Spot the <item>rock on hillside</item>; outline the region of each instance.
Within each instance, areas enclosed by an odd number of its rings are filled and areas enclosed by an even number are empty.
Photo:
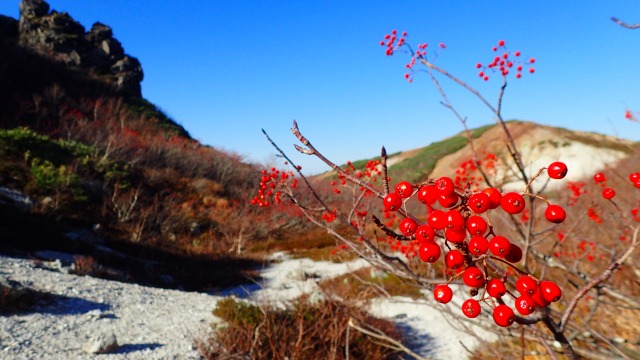
[[[43,0],[23,0],[20,4],[20,16],[18,28],[19,43],[23,46],[43,55],[62,62],[69,67],[83,69],[116,86],[118,90],[124,94],[141,97],[141,82],[143,78],[143,71],[140,63],[136,58],[126,54],[120,42],[113,37],[112,29],[106,25],[96,22],[88,32],[66,12],[59,13],[54,10],[50,10],[49,4]]]

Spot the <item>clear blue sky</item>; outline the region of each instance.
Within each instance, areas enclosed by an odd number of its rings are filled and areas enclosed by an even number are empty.
[[[144,68],[143,94],[186,128],[192,136],[210,145],[244,155],[250,161],[265,162],[274,152],[259,129],[263,128],[307,170],[314,173],[326,169],[318,160],[296,154],[291,145],[296,142],[289,130],[295,118],[308,138],[330,158],[339,163],[378,155],[383,144],[390,153],[423,146],[461,131],[461,125],[439,104],[440,98],[426,75],[417,75],[410,85],[403,77],[407,56],[386,57],[379,41],[393,29],[408,32],[410,43],[428,42],[432,52],[441,41],[448,45],[435,62],[476,87],[491,100],[496,98],[500,84],[497,77],[486,83],[479,79],[474,64],[492,59],[491,47],[504,38],[508,48],[536,58],[536,74],[510,81],[504,101],[503,116],[580,130],[595,131],[640,141],[640,126],[622,119],[625,107],[640,111],[640,30],[624,30],[609,19],[614,15],[628,22],[640,22],[640,2],[636,0],[620,1],[401,1],[220,1],[50,0],[53,9],[68,12],[88,29],[96,20],[110,25],[128,53],[139,58]],[[491,113],[448,81],[441,81],[454,103],[472,127],[493,123]],[[18,17],[18,0],[1,0],[0,14]]]

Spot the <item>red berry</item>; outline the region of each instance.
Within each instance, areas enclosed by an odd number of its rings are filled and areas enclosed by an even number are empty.
[[[534,68],[530,68],[529,71],[530,73],[534,73],[535,71],[535,69]]]
[[[441,230],[445,228],[447,224],[447,218],[445,212],[444,212],[440,210],[434,210],[429,213],[428,220],[428,224],[437,230]]]
[[[538,285],[536,281],[532,278],[526,275],[521,275],[516,282],[516,288],[521,294],[525,294],[530,296],[534,294],[537,290],[538,289]]]
[[[555,283],[551,281],[547,280],[540,282],[539,288],[544,299],[550,302],[555,302],[559,300],[562,296],[562,292],[559,286]]]
[[[394,192],[395,193],[390,193],[386,195],[383,201],[385,210],[388,211],[396,211],[400,209],[402,205],[402,199],[398,194]]]
[[[511,325],[515,320],[515,315],[512,309],[506,305],[502,304],[495,307],[493,311],[493,318],[496,324],[502,327],[507,327]]]
[[[464,256],[459,250],[455,249],[453,249],[448,252],[445,256],[445,265],[449,268],[454,270],[459,268],[463,266],[464,264]]]
[[[451,193],[446,195],[441,195],[438,197],[438,201],[441,206],[445,208],[450,208],[456,205],[459,199],[458,195],[454,192]]]
[[[446,227],[449,228],[464,228],[465,224],[465,220],[462,214],[458,211],[453,210],[449,210],[445,213],[446,215],[447,223]]]
[[[502,195],[498,189],[494,188],[487,188],[482,191],[482,192],[488,195],[489,197],[490,202],[489,209],[494,209],[500,206]]]
[[[466,268],[462,276],[464,283],[468,286],[472,288],[477,288],[481,287],[484,283],[485,278],[483,272],[475,266],[471,266]]]
[[[518,57],[521,55],[521,52],[519,51],[515,51],[514,54],[517,58]]]
[[[491,296],[495,298],[499,298],[505,295],[507,291],[506,287],[503,281],[493,278],[495,279],[491,279],[487,282],[486,287],[487,293]]]
[[[505,260],[511,263],[517,263],[521,261],[523,254],[522,250],[519,246],[512,243],[510,244],[509,250],[505,256]]]
[[[433,242],[435,237],[435,232],[434,228],[426,224],[421,224],[416,230],[416,239],[421,242]]]
[[[629,180],[634,184],[640,180],[640,172],[634,172],[629,175]]]
[[[469,299],[465,301],[464,301],[462,305],[462,310],[463,314],[469,318],[474,318],[478,316],[481,312],[481,307],[478,301],[474,299]]]
[[[466,238],[467,234],[466,230],[463,228],[446,228],[445,232],[445,236],[446,240],[447,240],[454,243],[460,243],[464,242],[465,238]]]
[[[470,253],[475,256],[479,256],[485,254],[487,251],[489,247],[489,242],[485,237],[476,235],[478,236],[473,236],[469,241],[468,248]]]
[[[434,184],[436,189],[440,195],[448,195],[454,192],[455,186],[454,188],[454,183],[452,179],[448,177],[440,177]]]
[[[542,292],[539,287],[536,292],[531,296],[537,307],[545,307],[547,306],[551,303],[543,297],[543,292]]]
[[[490,240],[489,247],[493,254],[500,257],[504,257],[509,251],[511,245],[510,241],[506,238],[502,236],[495,236]]]
[[[525,206],[525,202],[523,196],[515,192],[510,192],[502,195],[500,206],[504,209],[503,210],[511,214],[518,214],[523,211]]]
[[[472,235],[477,235],[481,236],[485,234],[488,228],[487,222],[481,217],[476,215],[471,215],[467,220],[465,224],[467,231]]]
[[[437,261],[441,254],[441,249],[439,245],[433,241],[421,243],[418,251],[419,256],[421,260],[429,263],[433,263]]]
[[[434,299],[439,302],[445,304],[451,301],[451,300],[453,296],[453,292],[451,288],[447,285],[445,284],[440,284],[435,287],[434,292]]]
[[[396,193],[402,198],[406,198],[410,197],[413,193],[413,187],[410,182],[405,181],[401,181],[403,182],[398,183],[395,188]]]
[[[529,62],[531,63],[535,63],[535,58],[530,58]]]
[[[566,217],[566,213],[564,209],[558,205],[551,204],[546,208],[545,213],[545,218],[550,222],[558,224],[563,222],[564,221]]]
[[[503,46],[505,45],[505,41],[503,40],[499,40],[498,44],[499,46]]]
[[[521,295],[515,299],[515,303],[514,306],[519,313],[523,315],[528,315],[534,312],[536,304],[530,295]]]
[[[600,183],[605,181],[606,179],[604,174],[602,173],[596,173],[594,176],[594,180],[596,183]]]
[[[419,189],[418,194],[418,200],[423,203],[425,204],[429,204],[430,205],[436,202],[438,198],[438,194],[434,185],[424,185]]]
[[[408,236],[412,236],[416,231],[418,227],[418,223],[414,219],[410,218],[403,218],[400,223],[399,228],[403,235]]]
[[[561,162],[557,161],[559,162],[552,162],[547,169],[548,174],[550,178],[555,179],[561,179],[565,177],[568,171],[568,169],[565,163]]]
[[[470,196],[468,201],[468,205],[471,210],[475,213],[483,213],[489,209],[491,203],[489,197],[486,193],[480,192],[481,193],[476,193]]]
[[[613,189],[609,188],[605,188],[602,193],[603,198],[607,199],[608,200],[612,199],[615,195],[615,191]]]

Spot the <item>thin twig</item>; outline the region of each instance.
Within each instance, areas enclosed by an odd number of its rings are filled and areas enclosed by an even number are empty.
[[[633,235],[632,242],[627,251],[609,265],[603,272],[580,289],[567,306],[565,311],[560,321],[559,330],[563,331],[572,313],[575,309],[579,302],[589,291],[610,278],[633,252],[639,244],[638,234],[640,229],[639,225],[635,230]]]
[[[629,29],[636,29],[640,28],[640,23],[633,24],[629,24],[618,19],[619,18],[613,17],[610,19],[622,27]]]
[[[421,356],[405,346],[401,343],[391,338],[377,329],[366,329],[356,324],[352,317],[349,320],[349,326],[369,336],[385,341],[391,348],[400,350],[413,357],[419,360],[428,360],[428,358]]]

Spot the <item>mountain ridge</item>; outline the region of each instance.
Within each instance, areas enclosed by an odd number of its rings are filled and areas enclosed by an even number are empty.
[[[548,165],[551,161],[560,160],[576,163],[574,167],[582,170],[573,172],[569,180],[576,181],[606,166],[612,166],[615,161],[622,159],[632,153],[640,143],[594,132],[579,131],[536,123],[532,121],[510,120],[504,123],[522,154],[524,163],[530,176],[541,167]],[[472,137],[479,161],[483,161],[482,157],[491,154],[511,165],[507,147],[508,139],[502,127],[497,124],[492,124],[469,130],[469,135],[463,130],[453,135],[421,147],[397,152],[388,156],[387,161],[388,173],[392,179],[407,180],[416,183],[424,181],[428,178],[436,178],[442,176],[454,176],[462,164],[475,158],[468,142],[468,136]],[[581,163],[579,154],[568,151],[577,144],[584,146],[585,160],[594,159]],[[352,162],[357,169],[369,161],[379,160],[379,156]],[[319,177],[329,176],[329,171]],[[545,149],[551,153],[543,155]],[[504,179],[503,184],[510,182]]]

